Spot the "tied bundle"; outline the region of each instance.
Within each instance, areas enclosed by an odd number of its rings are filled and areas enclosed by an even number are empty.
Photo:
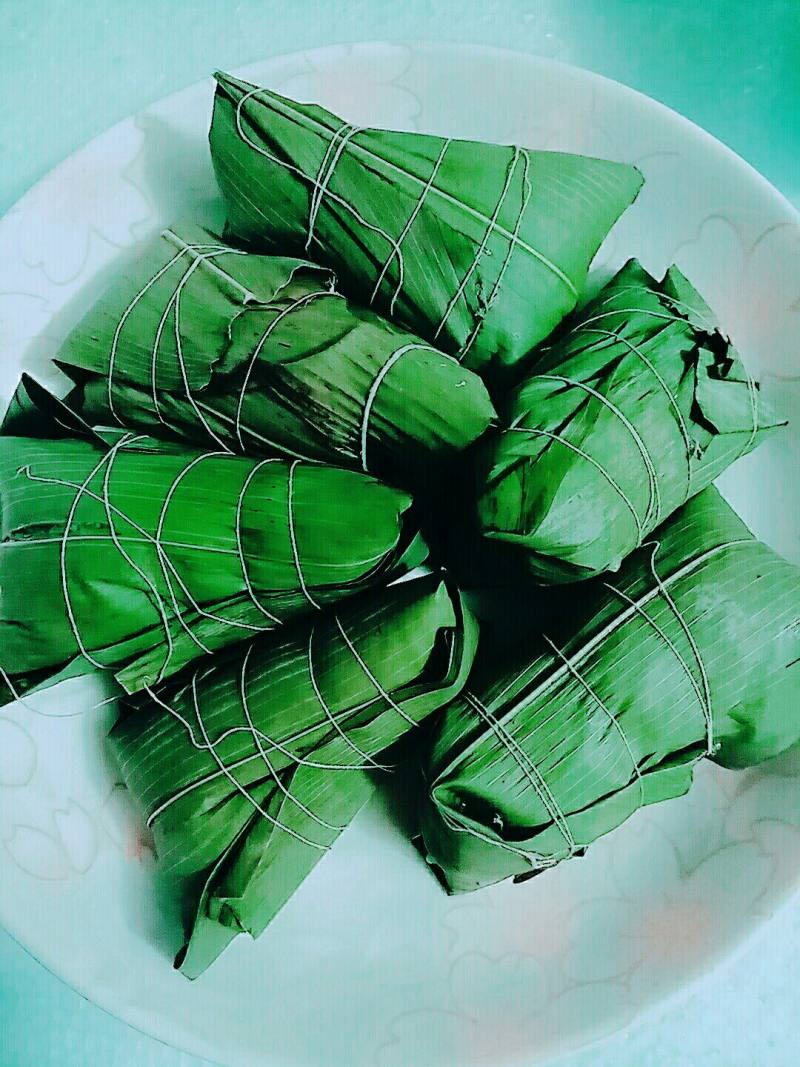
[[[613,224],[637,194],[643,180],[635,167],[587,157],[424,135],[354,127],[317,105],[302,104],[220,73],[209,141],[216,174],[227,204],[229,232],[255,247],[306,254],[336,270],[345,288],[490,379],[500,379],[554,329],[577,302],[590,262]]]
[[[452,358],[338,294],[333,273],[304,260],[249,254],[229,246],[198,226],[169,228],[153,241],[130,270],[91,308],[64,343],[55,362],[77,383],[67,402],[90,423],[139,429],[158,436],[173,435],[200,445],[237,453],[283,455],[358,469],[417,487],[483,434],[496,417],[483,382]]]
[[[549,583],[581,579],[616,567],[673,511],[716,479],[731,463],[760,444],[781,422],[763,399],[733,345],[721,332],[711,311],[685,277],[673,266],[659,283],[632,260],[560,333],[557,340],[541,353],[530,377],[506,397],[501,409],[504,431],[479,446],[475,467],[477,525],[485,544],[514,546],[519,562],[540,580]]]
[[[314,620],[303,620],[279,634],[253,641],[217,661],[132,700],[110,736],[126,782],[151,828],[164,868],[178,875],[195,876],[188,938],[175,963],[188,978],[198,976],[239,932],[257,937],[369,798],[375,773],[385,768],[380,754],[460,692],[472,665],[477,639],[477,626],[454,587],[436,575],[398,583],[368,601],[362,598]]]
[[[0,434],[0,497],[2,529],[0,626],[4,699],[96,669],[110,670],[128,692],[157,682],[193,660],[395,576],[421,563],[427,551],[413,524],[410,496],[357,472],[296,461],[246,459],[219,452],[203,452],[129,433],[99,435],[27,377],[18,388]]]
[[[797,692],[800,675],[800,571],[758,541],[712,487],[689,502],[625,563],[618,575],[589,582],[573,594],[568,612],[554,613],[545,632],[541,609],[518,644],[484,641],[468,687],[437,722],[425,764],[429,789],[422,829],[426,851],[451,891],[464,892],[513,876],[524,877],[573,856],[643,806],[682,794],[690,787],[694,764],[706,755],[727,767],[747,766],[776,755],[800,739]]]

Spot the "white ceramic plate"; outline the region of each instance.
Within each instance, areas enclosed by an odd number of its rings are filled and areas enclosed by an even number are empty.
[[[97,688],[79,681],[0,712],[0,920],[39,960],[87,997],[147,1033],[200,1055],[240,1066],[449,1067],[532,1065],[614,1031],[715,965],[795,890],[800,874],[800,757],[793,755],[741,775],[702,766],[691,796],[644,812],[577,860],[523,886],[503,885],[471,897],[447,898],[388,814],[385,796],[364,811],[257,944],[241,939],[194,985],[171,970],[171,956],[181,939],[172,910],[156,889],[153,860],[102,744],[114,709],[92,710]],[[800,393],[797,343],[800,326],[800,230],[796,214],[762,178],[707,134],[649,99],[586,72],[511,53],[476,48],[371,44],[298,54],[249,67],[244,76],[294,96],[322,101],[352,121],[588,153],[634,162],[646,175],[646,188],[597,258],[601,274],[635,254],[654,272],[676,260],[707,296],[770,394],[794,420],[792,430],[736,466],[723,487],[763,538],[800,561],[797,471],[800,458]],[[206,141],[213,87],[210,80],[175,95],[121,123],[73,155],[23,198],[0,223],[0,393],[7,398],[23,366],[45,379],[58,342],[140,240],[182,214],[206,221],[220,217]]]

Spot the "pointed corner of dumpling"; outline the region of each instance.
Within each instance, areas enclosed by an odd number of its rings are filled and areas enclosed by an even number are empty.
[[[257,86],[244,80],[220,70],[215,70],[213,76],[217,85],[217,92],[221,91],[225,93],[236,103],[242,97],[258,88]]]
[[[700,321],[698,324],[709,332],[719,328],[717,318],[713,310],[705,301],[692,283],[677,265],[672,264],[666,272],[661,285],[665,294],[672,299],[687,312],[694,312]]]

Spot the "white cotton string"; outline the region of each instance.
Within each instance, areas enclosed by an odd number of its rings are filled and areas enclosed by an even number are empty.
[[[98,669],[104,670],[108,668],[95,659],[86,649],[76,621],[70,593],[67,575],[67,546],[71,527],[79,504],[93,479],[107,462],[111,461],[115,453],[131,438],[126,434],[106,453],[100,459],[78,489],[72,501],[66,520],[60,548],[59,563],[62,591],[69,624],[79,650],[86,660]]]
[[[687,638],[697,663],[701,678],[704,698],[702,704],[707,730],[707,755],[713,755],[719,747],[715,742],[714,735],[713,710],[708,676],[700,651],[690,627],[674,601],[656,570],[655,559],[660,547],[660,542],[654,542],[650,562],[650,568],[658,591],[669,606]]]
[[[327,851],[329,847],[312,840],[303,836],[281,822],[264,809],[246,788],[235,778],[230,769],[218,755],[214,746],[212,746],[201,716],[197,693],[196,682],[197,672],[192,677],[191,685],[194,708],[197,719],[198,726],[202,734],[208,750],[224,775],[238,791],[266,821],[296,840],[305,845],[323,851]]]
[[[256,727],[255,729],[268,751],[276,750],[290,761],[310,769],[330,771],[357,770],[365,770],[374,769],[373,764],[349,765],[325,763],[303,757],[290,749],[288,744],[300,741],[314,732],[321,732],[325,727],[325,723],[321,722],[315,725],[304,729],[280,742]],[[196,738],[192,725],[182,714],[164,700],[152,687],[144,686],[142,690],[159,706],[165,710],[181,724],[186,731],[190,744],[199,751],[206,751],[208,746]],[[212,747],[217,747],[230,737],[240,733],[250,734],[250,728],[242,724],[225,729],[216,740],[210,743]],[[260,758],[256,753],[236,761],[228,766],[236,768]],[[120,770],[124,771],[138,754],[134,751],[132,756],[120,762]],[[341,714],[340,718],[348,718],[363,708],[359,707]],[[203,778],[201,785],[221,775],[217,773],[208,778]],[[217,668],[212,668],[210,673],[215,673]],[[183,790],[180,795],[186,795],[187,790]]]
[[[309,205],[310,215],[314,210],[315,203],[321,179],[323,178],[331,155],[334,150],[339,139],[349,131],[355,128],[351,123],[344,123],[336,130],[331,132],[331,136],[327,143],[326,148],[317,171],[317,175],[312,184],[311,196]],[[310,243],[310,237],[306,246],[306,249]]]
[[[346,645],[367,677],[380,695],[394,711],[410,725],[416,727],[419,723],[408,715],[383,687],[358,651],[345,630],[338,615],[333,615],[334,621]]]
[[[392,261],[399,252],[401,245],[408,234],[424,204],[427,195],[430,190],[442,164],[448,147],[452,142],[452,138],[446,138],[443,142],[440,152],[432,168],[431,173],[421,192],[410,215],[393,248],[383,266],[376,281],[369,301],[370,305],[374,302],[387,271]],[[404,280],[404,264],[401,255],[398,260],[398,279],[389,304],[389,315],[393,317],[395,310],[395,305],[403,286]]]
[[[546,811],[564,839],[570,856],[578,850],[566,816],[550,790],[541,773],[525,751],[503,727],[492,713],[477,698],[472,692],[465,690],[463,695],[468,704],[487,724],[492,732],[519,767],[533,788]],[[555,855],[545,859],[545,865],[554,865],[557,861]]]
[[[696,696],[698,703],[703,711],[704,719],[707,724],[707,706],[706,697],[700,688],[688,664],[675,643],[658,623],[625,592],[608,583],[603,583],[606,588],[630,605],[634,607],[637,614],[645,620],[667,645],[675,656],[684,672]]]
[[[198,463],[204,459],[226,457],[227,453],[207,453],[192,460],[179,474],[172,484],[162,505],[158,526],[154,536],[147,535],[145,530],[119,509],[112,507],[115,512],[135,529],[145,535],[154,548],[171,601],[175,618],[192,642],[206,654],[210,654],[211,650],[200,640],[185,620],[170,577],[171,573],[192,609],[202,617],[232,627],[256,633],[262,632],[266,628],[223,617],[207,611],[195,600],[175,565],[165,550],[165,543],[163,537],[163,526],[172,497],[178,485],[185,475]],[[156,680],[160,682],[164,676],[164,667]],[[103,503],[102,498],[89,495]]]
[[[441,806],[436,799],[434,790],[434,799],[443,822],[451,833],[459,833],[474,837],[493,847],[506,851],[522,859],[533,869],[538,870],[554,866],[553,860],[538,853],[524,850],[511,845],[500,837],[494,836],[482,832],[474,826],[458,822],[451,812],[446,808]]]
[[[721,553],[733,548],[760,545],[751,537],[720,543],[687,562],[653,588],[631,603],[629,607],[618,615],[586,642],[570,659],[574,666],[581,663],[598,647],[632,618],[639,610],[663,594],[664,589],[675,585]],[[524,696],[525,707],[530,707],[534,701],[548,695],[568,673],[564,664],[556,668],[537,686]],[[516,685],[524,686],[524,680],[532,668],[542,666],[538,656],[514,675],[492,699],[496,707]],[[504,712],[496,717],[499,723],[514,716],[520,708],[520,690],[515,695]],[[440,773],[439,777],[449,772],[474,746],[474,742],[469,744]]]
[[[212,257],[225,254],[226,250],[222,248],[196,254],[187,269],[183,274],[165,306],[157,327],[151,352],[151,395],[155,414],[162,424],[167,425],[160,412],[157,380],[158,360],[162,338],[170,313],[173,312],[173,326],[177,360],[187,398],[206,432],[226,451],[231,451],[225,442],[216,435],[207,422],[194,400],[189,389],[188,378],[183,357],[179,318],[179,306],[182,293],[194,273],[200,266],[208,265]],[[192,251],[194,246],[187,246],[187,250]]]
[[[319,687],[313,662],[313,656],[312,647],[315,628],[313,625],[309,633],[307,660],[309,678],[316,698],[325,715],[327,720],[350,749],[370,768],[388,772],[391,768],[376,761],[367,753],[360,749],[338,723],[323,695]]]
[[[182,339],[180,329],[180,303],[183,290],[188,280],[190,272],[187,272],[181,280],[175,292],[173,317],[174,335],[177,359],[186,397],[205,431],[225,452],[233,453],[225,441],[216,434],[206,419],[191,393],[187,371],[183,355]],[[207,262],[211,261],[200,257],[195,263]],[[155,379],[153,385],[155,390]]]
[[[463,294],[472,275],[477,268],[489,241],[497,225],[497,221],[510,188],[517,162],[520,157],[520,149],[514,145],[512,149],[512,157],[506,172],[505,182],[492,215],[471,263],[447,306],[434,334],[434,341],[438,338],[456,304]]]
[[[719,325],[706,314],[687,302],[679,300],[663,292],[640,286],[614,286],[614,292],[597,306],[603,307],[615,300],[620,293],[635,293],[639,295],[652,294],[661,303],[666,302],[676,309],[684,309],[683,317],[674,320],[692,325],[685,316],[686,311],[690,312],[703,322],[703,329],[710,333],[716,332]],[[642,308],[639,312],[644,315],[654,314],[648,309]]]
[[[626,506],[632,515],[637,531],[637,541],[641,541],[644,533],[643,525],[631,500],[612,476],[609,471],[588,453],[559,434],[545,430],[533,429],[521,426],[506,427],[503,432],[515,432],[535,436],[541,436],[558,442],[591,464],[604,477]]]
[[[351,126],[347,124],[334,134],[328,149],[341,134],[341,139],[325,171],[325,166],[328,156],[327,151],[318,177],[314,183],[310,206],[307,237],[305,248],[308,251],[313,239],[315,224],[323,199],[336,167],[344,151],[353,137],[364,130],[363,128]]]
[[[276,750],[295,763],[308,768],[333,772],[342,771],[381,769],[392,770],[372,762],[359,765],[323,763],[300,756],[290,749],[289,745],[300,743],[308,736],[326,730],[327,720],[323,720],[296,732],[280,742],[261,731],[255,730],[269,750]],[[165,710],[183,726],[193,747],[201,751],[211,751],[232,735],[251,732],[247,726],[241,725],[228,728],[213,742],[205,735],[205,741],[199,741],[195,736],[193,728],[186,718],[150,687],[146,686],[142,688],[154,702]],[[190,783],[162,801],[147,818],[147,827],[151,826],[160,815],[177,801],[223,776],[224,770],[217,770]],[[350,708],[336,716],[332,716],[337,728],[340,721],[348,719],[375,703],[377,697]],[[233,771],[260,758],[256,752],[240,758],[228,764],[226,769]],[[132,753],[120,763],[120,770],[124,774],[131,762],[137,758],[138,750],[134,749]],[[215,756],[218,768],[221,762]],[[218,668],[212,668],[210,673],[214,673]]]
[[[196,258],[188,267],[181,277],[176,288],[166,303],[155,331],[151,351],[150,382],[154,413],[161,424],[167,426],[161,413],[158,395],[157,375],[158,369],[158,358],[162,337],[171,311],[173,307],[179,290],[186,282],[198,265]]]
[[[309,203],[309,215],[307,236],[305,248],[308,252],[312,239],[314,226],[319,207],[318,196],[322,181],[325,176],[329,160],[340,138],[344,137],[350,131],[354,131],[355,127],[348,123],[344,123],[340,128],[332,133],[319,167],[316,178],[313,180]],[[319,198],[321,202],[321,194]]]
[[[159,560],[172,602],[174,614],[182,626],[186,628],[179,605],[164,567],[169,569],[188,601],[191,608],[202,617],[234,627],[257,633],[264,633],[265,628],[222,617],[206,611],[195,601],[172,561],[166,553],[162,551],[163,558],[159,555]],[[167,547],[202,552],[209,551],[216,554],[236,555],[236,550],[224,550],[202,545],[157,539],[138,524],[126,513],[109,502],[112,511],[141,535],[140,540],[154,548],[157,553]],[[43,477],[33,474],[28,466],[18,471],[32,481],[69,488],[82,492],[84,496],[104,506],[103,497],[87,488],[65,480]],[[63,537],[26,540],[14,543],[18,547],[27,547],[40,544],[62,543]],[[114,541],[109,535],[76,535],[69,538],[71,544],[77,541]],[[136,540],[128,538],[118,538],[118,540]],[[222,452],[216,456],[226,456]],[[99,664],[99,669],[105,669]]]
[[[110,481],[114,461],[119,453],[115,453],[109,460],[106,466],[103,482],[102,497],[109,533],[115,547],[126,562],[142,580],[151,594],[162,624],[166,645],[166,652],[164,662],[159,673],[159,677],[163,677],[172,659],[174,648],[174,644],[165,604],[162,597],[153,581],[124,548],[117,534],[110,497]],[[140,438],[132,438],[131,444],[136,442]]]
[[[315,180],[297,167],[278,157],[248,137],[243,128],[241,118],[244,105],[252,99],[272,110],[278,110],[278,105],[273,99],[267,104],[256,98],[266,90],[254,89],[243,95],[236,106],[235,120],[238,135],[248,147],[303,180],[313,184]],[[562,270],[542,253],[518,237],[515,242],[519,247],[541,263],[556,276],[575,297],[579,295],[576,286]],[[352,145],[357,154],[364,155],[383,167],[396,173],[400,178],[421,186],[425,185],[425,180],[382,157],[378,156],[363,145]],[[436,185],[432,185],[430,191],[438,197],[484,225],[490,222],[485,215]],[[366,222],[352,205],[328,190],[326,194],[329,199],[339,204],[352,215],[360,224],[384,237],[391,244],[395,244],[392,238],[378,227]],[[307,115],[303,115],[303,122],[330,137],[331,130]],[[503,237],[511,240],[511,234],[503,226],[495,225],[494,229]],[[249,201],[257,212],[264,214],[253,201]],[[242,191],[238,189],[238,195],[248,199]]]
[[[167,228],[161,235],[191,255],[195,256],[199,253],[210,252],[216,255],[248,256],[247,252],[220,244],[193,244],[184,242],[172,229]],[[254,293],[239,282],[208,257],[203,257],[205,261],[206,268],[217,275],[232,288],[240,294],[243,303],[257,302],[258,298]]]
[[[140,301],[154,284],[184,255],[184,250],[179,250],[135,295],[123,312],[115,328],[109,352],[109,362],[107,376],[107,400],[110,413],[120,425],[125,425],[115,409],[113,395],[113,380],[118,347],[121,333],[129,316]]]
[[[244,143],[250,148],[279,166],[307,182],[314,184],[315,180],[300,169],[274,155],[262,146],[248,138],[242,126],[241,118],[242,108],[247,101],[259,94],[263,90],[254,90],[244,95],[237,104],[236,113],[236,120],[237,132]],[[342,198],[328,189],[326,193],[328,199],[338,204],[351,214],[357,222],[368,230],[377,234],[389,244],[398,256],[402,259],[402,252],[397,248],[396,243],[389,233],[378,226],[367,221],[355,208]],[[248,201],[258,213],[264,216],[264,212],[240,189],[238,194]],[[329,129],[323,127],[326,134],[330,133]]]
[[[313,725],[305,728],[287,738],[282,744],[262,733],[262,740],[270,746],[283,753],[293,761],[311,768],[329,771],[370,770],[369,764],[359,767],[351,765],[327,764],[306,759],[295,754],[287,748],[289,744],[299,742],[310,735],[324,730],[327,723],[323,720]],[[184,787],[161,803],[148,818],[147,824],[149,827],[157,817],[179,799],[223,776],[222,771],[216,771]],[[206,750],[207,746],[196,741],[191,728],[180,714],[168,705],[150,688],[144,686],[143,691],[147,693],[184,725],[195,748]],[[348,719],[375,703],[377,697],[349,709],[340,715],[338,719]],[[246,726],[230,727],[210,747],[218,746],[229,736],[241,732],[249,732]],[[229,770],[233,770],[259,759],[259,755],[255,753],[236,760],[228,765]],[[134,750],[130,757],[120,763],[120,769],[123,773],[138,753]]]
[[[109,366],[107,376],[107,395],[109,410],[119,424],[125,425],[115,408],[113,397],[113,380],[121,334],[129,316],[149,290],[185,255],[192,257],[192,262],[181,277],[176,288],[170,296],[157,327],[151,357],[151,396],[156,417],[163,423],[158,400],[157,376],[157,363],[160,344],[170,311],[174,307],[174,332],[177,358],[187,398],[207,433],[223,448],[227,449],[227,445],[216,435],[207,422],[191,394],[183,356],[179,320],[180,294],[196,268],[201,265],[217,274],[241,294],[245,303],[256,298],[252,292],[239,284],[232,276],[212,262],[213,258],[225,255],[244,255],[241,251],[216,244],[198,245],[186,243],[171,230],[167,229],[161,235],[180,249],[167,263],[162,266],[134,296],[124,310],[115,328],[109,355]]]
[[[303,460],[308,463],[320,464],[325,462],[317,458],[301,453],[283,443],[272,440],[245,423],[240,423],[241,434],[246,434],[264,448],[276,451],[286,456]],[[222,422],[229,423],[232,428],[231,432],[235,433],[234,419],[225,413],[200,400],[197,404],[215,418]],[[242,445],[242,452],[247,453],[247,447]]]
[[[287,490],[288,524],[288,529],[293,559],[301,590],[308,603],[317,610],[322,610],[320,605],[312,596],[307,587],[303,573],[297,542],[295,526],[293,498],[294,488],[294,472],[300,461],[296,460],[289,466]]]
[[[274,458],[269,458],[259,462],[252,467],[243,483],[242,488],[238,496],[235,513],[235,534],[237,551],[247,592],[256,608],[276,625],[281,625],[281,621],[261,604],[253,588],[249,574],[246,556],[244,551],[242,533],[242,515],[244,500],[250,485],[259,470],[268,464],[281,461]]]
[[[640,454],[648,476],[649,486],[649,499],[643,525],[651,528],[657,524],[661,516],[661,507],[660,492],[657,471],[645,443],[634,426],[621,409],[600,392],[584,382],[561,375],[549,374],[543,374],[536,376],[542,380],[556,381],[566,385],[580,389],[596,399],[619,419],[628,431]]]
[[[635,314],[681,324],[685,326],[690,325],[685,318],[644,308],[630,307],[617,308],[588,317],[575,323],[568,332],[568,336],[582,330],[588,325],[619,314]]]
[[[634,753],[628,738],[618,719],[565,654],[547,635],[543,634],[543,638],[555,654],[564,664],[572,675],[598,707],[603,711],[616,730],[623,743],[631,762],[632,767],[639,784],[641,806],[645,805],[645,795],[644,784],[640,769],[638,760]]]
[[[165,581],[172,597],[178,619],[191,638],[200,647],[209,652],[187,625],[184,620],[173,591],[169,573],[171,572],[193,609],[204,617],[234,627],[261,633],[265,628],[222,617],[206,611],[193,599],[177,568],[165,550],[165,542],[163,538],[163,532],[169,509],[176,491],[183,480],[194,468],[202,462],[209,459],[230,458],[230,453],[212,452],[195,456],[178,474],[170,486],[163,501],[153,541]]]
[[[152,537],[126,514],[111,504],[107,494],[107,483],[104,479],[104,495],[98,495],[88,488],[92,479],[106,463],[113,463],[118,450],[131,445],[140,438],[126,434],[103,457],[80,486],[56,479],[48,479],[33,475],[28,468],[24,472],[30,480],[66,486],[77,490],[66,521],[64,533],[60,539],[60,567],[62,590],[69,623],[80,652],[97,669],[112,669],[96,661],[86,649],[77,625],[67,582],[66,565],[66,547],[70,539],[69,534],[78,503],[85,496],[101,504],[108,515],[109,511],[115,512],[128,524],[146,537],[156,550],[177,620],[195,644],[207,653],[211,652],[196,636],[185,621],[166,569],[168,565],[195,609],[202,614],[230,625],[258,631],[258,627],[219,618],[203,611],[189,595],[188,590],[164,551],[159,539],[159,533]],[[132,563],[116,537],[116,529],[110,532],[110,538],[127,562]],[[163,607],[163,602],[151,583],[145,579],[147,585],[157,596],[156,608]],[[185,471],[175,482],[164,504],[166,509],[172,492]],[[170,658],[173,650],[171,635],[167,635]],[[157,679],[162,678],[169,660],[167,658]],[[143,578],[142,572],[134,564],[134,570]]]
[[[237,556],[236,548],[227,549],[209,545],[193,544],[188,542],[162,539],[162,544],[168,548],[185,549],[207,554],[227,556]],[[13,548],[17,550],[34,546],[60,543],[61,536],[57,536],[10,541],[0,541],[0,551]],[[79,488],[76,483],[55,479],[42,478],[28,473],[30,467],[23,467],[19,473],[24,473],[32,481],[63,486],[74,489]],[[70,538],[70,544],[81,542],[107,542],[113,540],[108,534],[73,534]],[[145,531],[140,537],[117,534],[119,540],[123,542],[154,544],[154,538]],[[138,531],[143,529],[112,503],[112,510]],[[103,500],[100,495],[87,491],[86,496],[102,504]]]
[[[620,334],[605,330],[591,329],[584,332],[621,342],[645,364],[657,380],[666,396],[670,405],[674,411],[680,434],[685,447],[687,459],[687,472],[686,491],[683,503],[687,500],[691,491],[692,465],[693,448],[688,428],[676,397],[670,389],[667,383],[654,364],[639,347]]]
[[[0,677],[10,693],[13,701],[17,703],[24,709],[32,714],[41,715],[46,715],[48,714],[36,708],[23,697],[16,688],[10,675],[6,672],[4,668],[0,667]],[[76,714],[81,714],[81,712],[77,712]],[[61,717],[69,717],[67,716],[58,716]]]
[[[431,351],[440,356],[437,350],[428,345],[416,343],[408,343],[393,352],[376,376],[368,392],[362,416],[360,434],[360,455],[363,472],[369,473],[367,461],[367,452],[369,421],[373,406],[379,389],[385,377],[398,360],[409,351],[420,350]],[[453,357],[446,357],[458,363]]]
[[[256,729],[250,711],[247,693],[246,676],[248,662],[253,646],[249,645],[243,657],[240,675],[240,693],[243,710],[249,731],[260,755],[271,777],[282,794],[304,814],[323,828],[339,833],[345,829],[347,825],[337,825],[329,823],[315,813],[299,800],[283,782],[279,775],[275,770]]]
[[[339,294],[324,290],[320,290],[305,295],[297,299],[281,310],[269,324],[256,345],[250,357],[238,399],[235,420],[235,431],[240,448],[244,450],[241,419],[245,397],[253,371],[262,351],[264,346],[277,326],[291,313],[322,297],[335,297],[339,299],[343,299]],[[284,445],[277,445],[280,450],[285,451]]]
[[[176,476],[169,488],[162,503],[154,537],[154,546],[165,583],[173,605],[175,617],[192,642],[207,655],[213,651],[203,642],[185,620],[171,581],[170,571],[178,582],[184,594],[188,595],[188,590],[179,575],[177,568],[172,562],[164,548],[162,539],[163,531],[170,505],[179,485],[194,467],[208,458],[217,458],[228,453],[204,453],[193,458]],[[157,681],[161,682],[163,675],[159,674]]]
[[[512,235],[503,263],[484,307],[479,315],[471,333],[459,354],[460,360],[464,359],[469,351],[485,321],[486,316],[498,297],[501,285],[511,260],[526,209],[532,193],[532,187],[529,177],[530,156],[526,150],[520,149],[523,162],[523,169],[521,203]]]

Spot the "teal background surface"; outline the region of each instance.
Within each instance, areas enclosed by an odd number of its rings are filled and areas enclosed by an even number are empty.
[[[120,119],[167,94],[208,75],[215,66],[230,69],[272,55],[331,44],[375,39],[461,41],[511,48],[583,66],[633,86],[683,113],[731,146],[800,207],[800,2],[793,0],[619,0],[400,0],[326,0],[138,0],[0,0],[0,214],[70,152]],[[559,1062],[569,1067],[795,1067],[800,1036],[796,991],[800,986],[800,906],[796,902],[759,934],[740,956],[694,991],[688,1001],[671,1003],[659,1016],[598,1048]],[[85,1002],[45,971],[5,934],[0,933],[0,1067],[200,1067],[201,1062],[138,1034]]]

